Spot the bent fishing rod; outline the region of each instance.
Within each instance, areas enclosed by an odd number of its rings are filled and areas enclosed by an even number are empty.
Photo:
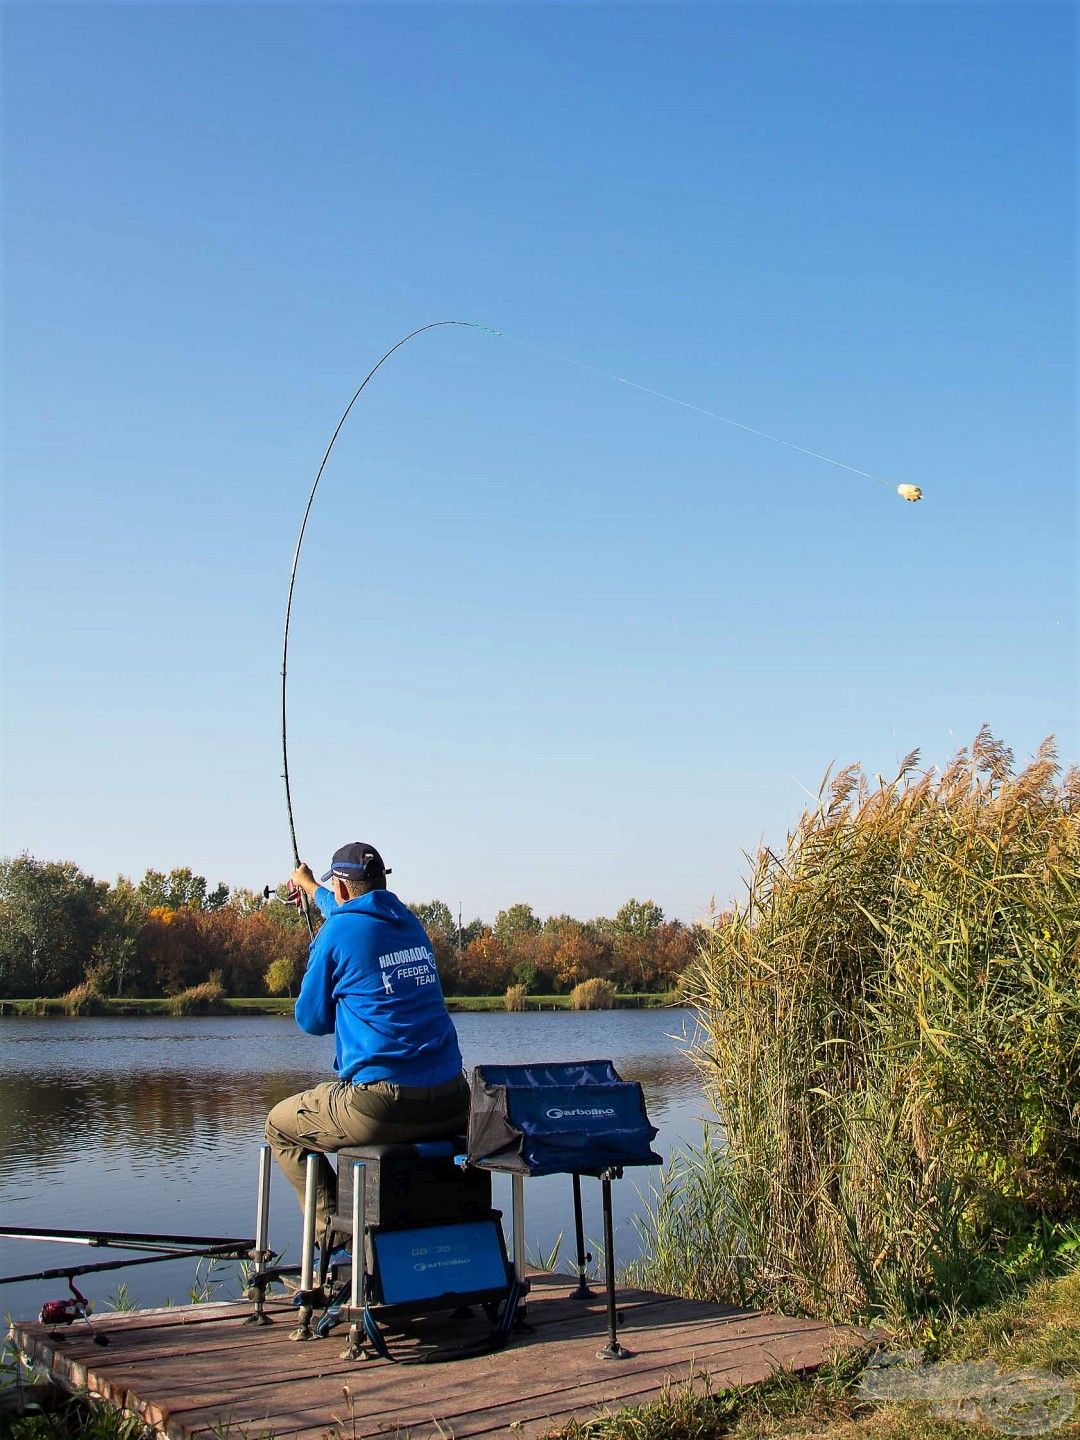
[[[545,348],[476,322],[449,319],[429,323],[412,330],[387,350],[365,376],[346,406],[332,434],[319,465],[305,506],[294,552],[287,591],[281,667],[281,708],[282,772],[294,865],[300,866],[291,791],[287,737],[287,676],[291,613],[298,566],[307,525],[322,476],[335,444],[354,406],[368,384],[388,360],[411,340],[429,331],[449,327],[467,328],[505,339],[523,348],[741,430],[891,488],[889,480],[742,422],[731,417],[558,352]],[[911,484],[899,484],[895,490],[905,501],[916,502],[922,499],[921,487]],[[307,894],[301,888],[300,901],[309,935],[313,940],[314,931]]]
[[[394,354],[416,336],[434,329],[452,326],[484,330],[489,328],[471,322],[452,320],[445,320],[426,324],[412,331],[387,350],[362,380],[339,419],[318,467],[303,514],[293,558],[288,586],[282,652],[281,681],[281,724],[283,777],[289,827],[294,863],[297,867],[301,864],[295,826],[290,781],[287,740],[287,670],[291,614],[298,564],[308,521],[324,470],[340,433],[357,400],[373,377]],[[301,890],[302,908],[310,939],[315,937],[307,894]]]

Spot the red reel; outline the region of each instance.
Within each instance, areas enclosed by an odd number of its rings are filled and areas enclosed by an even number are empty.
[[[45,1302],[39,1313],[40,1323],[47,1325],[64,1325],[87,1319],[92,1308],[91,1303],[74,1284],[73,1278],[68,1277],[68,1286],[71,1293],[70,1298]]]
[[[39,1315],[40,1322],[47,1325],[70,1324],[77,1320],[84,1318],[87,1312],[84,1304],[78,1300],[72,1299],[64,1299],[44,1302]]]

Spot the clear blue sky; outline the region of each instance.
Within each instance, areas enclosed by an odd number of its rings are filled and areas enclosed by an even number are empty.
[[[483,916],[521,898],[545,912],[605,913],[633,893],[688,919],[736,891],[745,849],[782,836],[830,761],[887,772],[913,746],[940,763],[985,721],[1022,754],[1055,730],[1066,758],[1077,756],[1073,272],[1075,10],[1067,4],[11,4],[5,10],[4,852],[73,859],[102,878],[183,864],[234,884],[263,885],[289,870],[277,714],[280,634],[291,551],[309,483],[339,412],[370,363],[410,327],[447,316],[482,321],[926,491],[919,507],[868,481],[483,334],[438,330],[396,356],[365,394],[325,474],[298,575],[289,699],[297,825],[303,852],[318,866],[347,838],[379,843],[406,898],[438,896]]]

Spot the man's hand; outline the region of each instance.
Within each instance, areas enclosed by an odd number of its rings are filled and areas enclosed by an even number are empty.
[[[293,885],[303,890],[309,897],[313,897],[315,892],[318,887],[318,883],[310,867],[306,864],[302,864],[293,870],[290,878]]]

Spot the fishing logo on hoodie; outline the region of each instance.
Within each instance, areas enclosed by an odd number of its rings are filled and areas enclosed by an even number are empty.
[[[433,952],[428,946],[414,946],[381,956],[379,962],[384,990],[388,994],[395,994],[395,985],[408,981],[416,988],[437,983],[438,979]]]

